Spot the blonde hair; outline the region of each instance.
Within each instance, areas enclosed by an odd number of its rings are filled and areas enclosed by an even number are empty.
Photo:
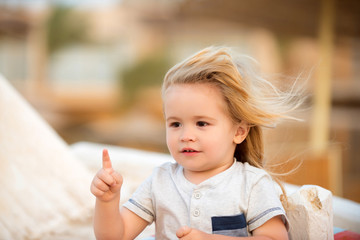
[[[252,58],[242,55],[235,56],[229,48],[221,47],[208,47],[172,67],[165,76],[162,88],[163,96],[168,87],[175,84],[189,84],[208,83],[213,84],[219,88],[227,105],[228,111],[230,116],[235,123],[243,121],[247,122],[251,128],[246,138],[242,143],[237,145],[234,156],[241,162],[248,162],[249,164],[259,168],[264,168],[264,150],[262,132],[262,127],[273,127],[280,121],[284,119],[297,119],[288,114],[302,104],[304,98],[298,98],[299,92],[294,86],[287,91],[281,91],[259,74],[254,67],[255,62]]]

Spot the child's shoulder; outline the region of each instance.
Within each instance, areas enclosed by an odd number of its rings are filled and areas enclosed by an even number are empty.
[[[244,189],[246,189],[250,192],[254,191],[254,189],[259,189],[258,187],[254,188],[256,186],[260,186],[260,189],[268,188],[271,187],[271,188],[275,186],[275,183],[270,175],[266,170],[253,166],[248,163],[244,163],[238,162],[236,164],[236,169],[237,171],[235,175],[235,179],[239,182],[241,181],[243,185]]]
[[[265,177],[267,177],[271,178],[269,174],[263,169],[253,166],[246,162],[244,163],[240,162],[236,162],[236,170],[240,172],[238,173],[245,178],[250,178],[255,180],[258,179]]]
[[[156,175],[155,176],[167,175],[175,173],[179,168],[181,166],[178,163],[169,161],[171,162],[167,162],[160,164],[162,165],[156,166],[153,170],[152,176]]]
[[[257,167],[254,166],[249,164],[248,162],[243,163],[241,162],[236,162],[236,167],[237,169],[248,173],[250,174],[254,173],[255,174],[263,173],[261,174],[267,174],[267,173],[264,169]]]
[[[179,166],[179,164],[175,162],[170,161],[168,162],[163,163],[155,168],[155,170],[162,171],[170,171],[178,168]]]

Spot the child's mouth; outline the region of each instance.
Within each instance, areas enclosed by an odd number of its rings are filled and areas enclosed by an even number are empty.
[[[181,152],[186,155],[190,155],[188,156],[193,155],[199,153],[199,151],[193,149],[185,148],[187,149],[183,149]]]
[[[194,152],[198,152],[195,150],[183,150],[183,152],[188,152],[189,153]]]

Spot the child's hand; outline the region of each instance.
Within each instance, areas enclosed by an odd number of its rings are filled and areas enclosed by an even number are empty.
[[[209,235],[201,231],[187,226],[183,226],[177,230],[176,235],[180,240],[204,240],[209,239]]]
[[[94,196],[99,200],[106,202],[108,202],[114,199],[119,196],[121,187],[123,182],[123,177],[112,168],[112,164],[107,150],[104,148],[102,158],[102,168],[98,171],[93,180],[91,184],[91,191]]]

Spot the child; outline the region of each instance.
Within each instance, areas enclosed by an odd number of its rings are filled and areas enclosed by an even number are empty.
[[[203,50],[175,66],[166,74],[162,89],[166,127],[167,146],[176,163],[167,163],[155,169],[152,174],[136,191],[133,195],[119,210],[120,190],[122,183],[122,176],[113,170],[107,150],[103,150],[103,167],[95,176],[91,186],[91,191],[96,197],[94,224],[94,231],[98,239],[134,239],[149,224],[155,221],[156,239],[235,239],[251,236],[255,239],[288,239],[288,221],[271,177],[264,169],[263,145],[261,128],[274,125],[279,119],[292,118],[286,114],[299,104],[292,101],[294,96],[292,92],[286,93],[278,91],[272,84],[257,75],[246,63],[248,58],[234,58],[227,48],[210,47]]]

